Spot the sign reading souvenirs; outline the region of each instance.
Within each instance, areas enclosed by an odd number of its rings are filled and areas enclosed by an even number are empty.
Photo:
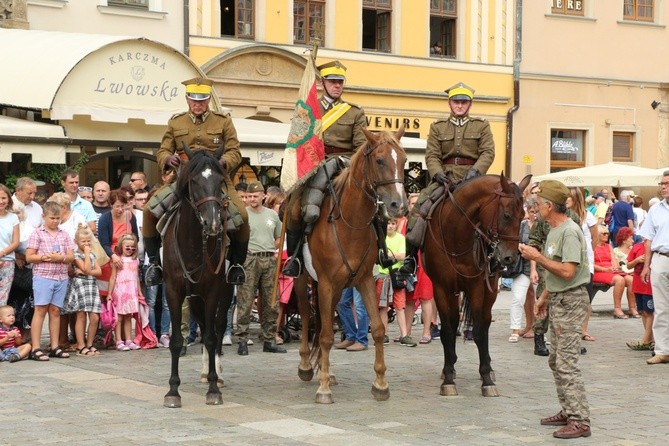
[[[368,127],[376,129],[391,130],[398,130],[403,124],[406,130],[414,129],[416,130],[420,129],[420,118],[408,118],[385,116],[379,116],[367,115],[366,118]]]

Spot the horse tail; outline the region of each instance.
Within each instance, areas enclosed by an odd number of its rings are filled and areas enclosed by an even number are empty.
[[[313,304],[313,325],[314,329],[311,335],[311,347],[309,359],[312,367],[316,372],[319,368],[321,354],[320,337],[322,323],[320,317],[319,302],[317,290],[317,286],[313,286],[313,296],[312,300]]]

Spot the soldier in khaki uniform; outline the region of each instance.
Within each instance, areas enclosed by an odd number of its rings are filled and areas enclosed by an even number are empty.
[[[298,277],[301,270],[301,263],[299,259],[299,247],[305,231],[309,231],[311,226],[318,218],[320,214],[320,208],[329,179],[336,175],[344,165],[339,156],[350,157],[357,148],[366,143],[367,139],[362,130],[367,127],[365,114],[362,108],[358,105],[346,102],[341,98],[344,88],[346,67],[338,61],[333,61],[317,67],[322,81],[323,95],[319,100],[322,117],[322,138],[325,148],[326,161],[311,178],[301,197],[302,221],[289,221],[286,228],[287,252],[289,256],[283,270],[283,274],[290,277]]]
[[[426,164],[432,183],[422,191],[415,208],[417,212],[429,198],[434,190],[443,184],[457,183],[487,172],[495,157],[494,141],[489,123],[484,118],[470,117],[469,112],[475,90],[461,82],[444,91],[448,94],[448,101],[451,112],[448,118],[437,120],[431,124],[427,142],[426,155]],[[423,224],[418,234],[407,234],[407,248],[405,262],[400,271],[409,274],[414,273],[416,268],[416,256],[419,242],[422,237]],[[408,226],[409,233],[416,223],[416,217],[411,217]]]
[[[224,144],[225,150],[219,162],[229,171],[235,169],[241,162],[240,145],[235,128],[229,115],[210,110],[209,105],[213,81],[201,78],[195,78],[182,82],[186,87],[186,101],[190,110],[173,116],[170,120],[157,154],[157,161],[162,172],[166,167],[177,169],[183,160],[188,159],[182,148],[184,144],[194,151],[207,150],[214,152]],[[243,283],[245,277],[243,267],[247,251],[249,236],[248,218],[245,207],[235,190],[229,176],[225,180],[227,193],[241,215],[243,223],[236,232],[231,235],[230,254],[231,266],[227,274],[228,282],[234,284]],[[150,212],[150,206],[146,206],[144,213],[144,225],[142,230],[146,252],[153,268],[149,267],[146,274],[146,284],[160,283],[160,270],[157,252],[160,246],[160,236],[156,229],[157,218]]]

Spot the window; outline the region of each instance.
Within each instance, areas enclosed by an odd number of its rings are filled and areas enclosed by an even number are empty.
[[[571,15],[584,16],[584,4],[585,0],[553,0],[552,5],[551,12],[554,14],[560,14]]]
[[[584,167],[585,151],[585,138],[586,132],[583,130],[559,129],[551,129],[551,162],[550,171],[555,172],[575,168]]]
[[[654,0],[624,0],[623,9],[623,15],[625,20],[653,22],[654,12]]]
[[[613,161],[625,162],[629,162],[633,161],[634,133],[626,132],[613,132],[612,151],[612,157]]]
[[[455,42],[457,13],[455,0],[430,0],[430,57],[444,57],[454,58],[456,55],[456,40]]]
[[[221,35],[252,39],[255,37],[254,28],[254,0],[220,0],[221,12]]]
[[[294,0],[294,43],[311,44],[314,37],[319,37],[322,45],[325,32],[324,26],[325,0]]]
[[[383,52],[390,52],[390,32],[392,5],[391,0],[363,0],[363,29],[362,46],[363,50],[373,50]]]
[[[149,5],[149,0],[108,0],[108,6],[112,6],[131,7],[143,9],[148,9]]]

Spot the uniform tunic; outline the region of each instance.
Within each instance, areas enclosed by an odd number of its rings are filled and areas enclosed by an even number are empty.
[[[348,103],[351,107],[334,123],[329,128],[323,132],[322,137],[326,150],[326,155],[338,153],[353,153],[359,147],[364,144],[367,140],[362,129],[367,127],[366,117],[362,108],[356,104]],[[332,106],[326,98],[321,98],[320,105],[322,115],[328,112],[329,109],[343,102],[340,98],[332,104]]]
[[[431,124],[427,142],[426,155],[426,164],[431,179],[439,171],[452,172],[452,178],[461,181],[469,168],[474,167],[482,174],[486,174],[494,159],[495,153],[494,142],[489,123],[485,119],[472,117],[458,118],[451,115],[448,119],[438,120]],[[475,163],[465,165],[445,164],[446,158],[469,158]]]

